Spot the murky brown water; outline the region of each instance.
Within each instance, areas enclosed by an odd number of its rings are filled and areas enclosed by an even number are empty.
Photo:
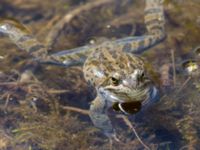
[[[40,65],[30,61],[31,57],[27,53],[20,50],[5,37],[1,34],[0,43],[0,145],[0,149],[4,150],[79,150],[84,150],[88,149],[93,150],[111,149],[108,141],[92,124],[87,114],[83,112],[79,112],[70,111],[66,106],[71,106],[87,110],[94,94],[89,88],[83,78],[81,67],[75,67],[67,69],[61,67]],[[180,69],[176,76],[176,80],[175,89],[169,92],[167,96],[163,97],[161,101],[147,112],[134,118],[130,116],[129,120],[133,120],[133,124],[144,143],[152,149],[166,150],[187,149],[199,149],[200,127],[199,92],[200,88],[199,75],[190,79]],[[115,39],[125,37],[132,35],[140,35],[146,32],[143,20],[144,1],[136,0],[115,0],[113,3],[106,2],[100,6],[94,9],[85,10],[78,14],[67,24],[62,29],[52,47],[51,52],[73,48],[93,42],[98,43],[111,39]],[[161,65],[172,63],[171,50],[174,50],[175,62],[177,66],[185,59],[194,57],[193,49],[200,45],[200,1],[196,0],[187,1],[185,0],[166,0],[165,4],[167,39],[149,51],[145,52],[143,55],[158,71]],[[65,15],[81,7],[94,1],[95,0],[47,0],[43,1],[37,0],[0,0],[0,18],[10,18],[18,20],[26,25],[41,42],[45,43],[48,39],[47,35],[55,29],[55,24],[59,22]],[[113,122],[118,133],[122,143],[113,142],[113,149],[126,150],[137,150],[144,149],[132,131],[127,126],[123,120],[113,116]],[[28,67],[35,68],[34,75],[31,79],[32,83],[18,83],[22,73]]]

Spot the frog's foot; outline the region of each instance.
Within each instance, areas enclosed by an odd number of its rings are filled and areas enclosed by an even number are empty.
[[[147,31],[147,34],[142,36],[136,37],[128,37],[121,39],[115,41],[118,46],[125,52],[137,53],[141,53],[151,47],[152,47],[160,42],[165,39],[166,35],[165,30],[165,20],[164,9],[162,5],[163,1],[164,0],[146,0],[145,15],[145,23]]]
[[[104,136],[105,134],[109,139],[109,141],[113,141],[113,140],[117,142],[121,142],[121,141],[117,136],[116,132],[114,130],[113,132],[109,133],[104,132]]]
[[[68,67],[72,66],[83,65],[84,62],[88,55],[93,49],[94,46],[88,45],[89,46],[84,46],[77,48],[69,50],[65,50],[60,52],[48,55],[47,51],[48,51],[47,47],[43,44],[38,41],[32,34],[25,25],[21,24],[21,23],[14,20],[9,20],[3,19],[5,20],[0,20],[0,32],[9,37],[11,41],[15,44],[21,49],[31,54],[34,58],[33,60],[42,63],[47,64],[51,64],[55,65]]]
[[[3,34],[8,36],[12,42],[18,46],[19,48],[28,52],[35,57],[40,57],[40,58],[47,54],[47,50],[45,46],[36,39],[28,29],[27,27],[26,27],[22,24],[14,20],[9,20],[3,19],[5,20],[0,20],[0,33],[4,33]]]
[[[113,148],[113,143],[115,142],[120,143],[118,142],[123,143],[115,136],[117,135],[113,135],[113,137],[110,137],[109,140],[110,149],[112,150]]]

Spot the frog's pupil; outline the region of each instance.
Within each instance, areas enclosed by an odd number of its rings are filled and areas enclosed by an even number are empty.
[[[119,80],[113,77],[110,79],[112,79],[112,83],[115,85],[118,85],[119,84]]]
[[[141,75],[142,79],[144,77],[144,73],[142,73]]]

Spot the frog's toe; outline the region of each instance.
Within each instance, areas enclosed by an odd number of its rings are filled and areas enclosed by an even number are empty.
[[[117,142],[121,142],[121,140],[117,137],[116,133],[112,133],[114,134],[109,135],[109,140],[112,141],[113,141],[113,140]]]

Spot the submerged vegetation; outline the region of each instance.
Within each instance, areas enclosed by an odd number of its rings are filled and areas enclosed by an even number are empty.
[[[19,49],[5,37],[0,38],[0,121],[0,149],[5,150],[41,150],[88,149],[92,150],[109,149],[118,149],[122,150],[143,149],[143,146],[133,132],[133,126],[142,140],[150,149],[198,149],[200,141],[200,109],[199,111],[200,103],[199,99],[200,93],[200,82],[198,73],[191,76],[187,75],[180,67],[182,60],[189,59],[195,59],[199,65],[199,59],[193,51],[200,43],[200,31],[199,14],[200,8],[199,1],[195,0],[188,1],[180,0],[165,0],[165,9],[167,22],[166,26],[168,36],[166,40],[143,55],[147,60],[153,64],[156,69],[163,71],[160,66],[173,62],[171,57],[173,48],[175,57],[173,66],[177,66],[176,76],[165,77],[172,80],[173,86],[169,86],[169,93],[163,93],[160,102],[145,112],[136,116],[129,116],[129,120],[131,124],[118,115],[113,117],[115,127],[121,141],[110,144],[106,138],[94,127],[89,119],[87,110],[94,94],[91,91],[83,79],[81,68],[77,67],[66,69],[55,66],[47,66],[35,63],[29,55]],[[59,0],[55,2],[48,0],[43,1],[37,0],[32,1],[20,0],[2,0],[0,3],[0,18],[13,18],[27,25],[37,38],[44,43],[50,43],[51,51],[58,51],[64,49],[68,49],[90,43],[93,44],[99,43],[109,39],[114,39],[134,35],[142,35],[145,31],[143,20],[143,1],[135,0],[114,1],[110,0],[95,0],[95,5],[89,5],[94,4],[93,0]],[[62,19],[69,15],[73,15],[72,19]],[[161,77],[161,83],[165,79]],[[31,72],[25,71],[28,68]]]

